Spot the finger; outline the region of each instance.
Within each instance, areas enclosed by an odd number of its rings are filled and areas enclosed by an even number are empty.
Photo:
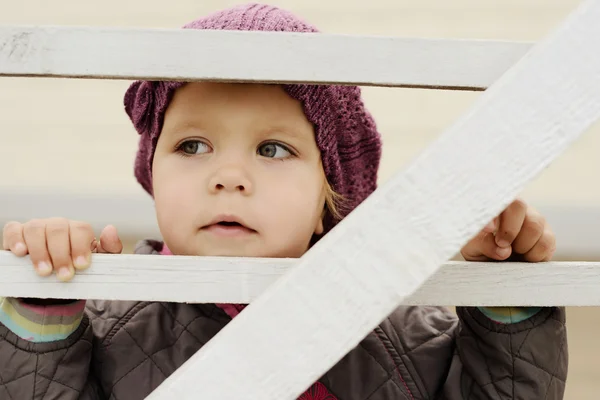
[[[53,265],[47,248],[46,235],[46,224],[44,220],[35,219],[27,222],[23,226],[23,235],[26,246],[30,255],[30,259],[35,267],[38,274],[42,276],[47,276],[51,274],[53,270]]]
[[[502,248],[497,245],[493,234],[489,233],[481,233],[463,247],[460,254],[468,261],[487,261],[491,259],[501,261],[506,259],[511,256],[512,251],[511,247],[506,247]]]
[[[549,261],[552,257],[556,249],[556,244],[555,235],[549,230],[551,229],[546,229],[542,235],[532,248],[528,252],[524,254],[525,261],[532,262],[536,262]]]
[[[21,257],[26,255],[28,252],[23,235],[23,226],[20,222],[12,221],[4,225],[3,234],[3,248],[6,250],[10,250],[14,254]]]
[[[514,252],[518,254],[525,254],[530,251],[543,235],[546,228],[545,218],[535,211],[530,211],[526,217],[522,227],[513,244]]]
[[[483,228],[482,232],[487,233],[495,233],[497,229],[499,220],[499,217],[496,217],[491,221]]]
[[[48,251],[58,278],[62,281],[70,281],[74,275],[74,269],[72,261],[70,240],[69,221],[62,218],[53,218],[46,221],[46,238]]]
[[[122,252],[123,246],[117,231],[115,227],[111,225],[105,227],[101,233],[99,243],[97,250],[98,253],[103,253],[118,254]]]
[[[71,258],[74,269],[81,270],[88,268],[91,262],[91,253],[90,242],[91,244],[94,237],[93,229],[90,224],[78,221],[69,221],[69,232],[71,252]]]
[[[507,247],[511,245],[521,230],[527,211],[527,206],[522,200],[515,200],[504,210],[500,216],[500,223],[495,237],[497,245],[500,247]]]

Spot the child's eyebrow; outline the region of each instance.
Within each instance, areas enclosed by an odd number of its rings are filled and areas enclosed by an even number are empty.
[[[166,134],[169,136],[174,137],[186,135],[192,131],[197,132],[203,132],[206,130],[202,126],[202,124],[200,124],[196,121],[184,120],[186,121],[179,121],[176,123],[167,127],[169,129],[163,129],[162,134]]]
[[[266,134],[276,134],[286,136],[300,140],[304,140],[312,138],[312,132],[307,130],[301,129],[297,127],[289,125],[274,125],[265,130]]]
[[[285,137],[301,141],[310,140],[313,136],[313,131],[300,126],[296,126],[288,123],[273,123],[265,125],[262,123],[259,129],[255,131],[261,136],[267,137],[275,135],[281,137]],[[169,126],[164,126],[162,134],[174,138],[191,134],[192,132],[200,134],[204,134],[211,131],[211,129],[206,129],[204,125],[199,121],[186,119],[187,120],[178,121],[174,124]],[[253,126],[248,126],[248,131],[254,130]]]

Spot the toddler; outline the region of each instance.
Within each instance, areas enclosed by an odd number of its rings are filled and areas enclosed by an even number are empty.
[[[359,88],[353,86],[159,82],[134,82],[124,96],[125,109],[140,137],[134,173],[142,186],[154,198],[158,223],[164,242],[145,240],[136,247],[137,254],[266,257],[299,257],[375,190],[382,142],[372,117],[364,108]],[[457,315],[442,307],[401,307],[370,333],[365,339],[299,397],[304,400],[463,399],[562,399],[568,366],[564,308],[457,308]],[[143,399],[244,309],[244,305],[0,298],[0,399],[123,400]],[[15,221],[4,226],[4,248],[19,256],[29,254],[38,275],[55,275],[68,282],[78,270],[90,267],[91,252],[119,253],[123,249],[115,228],[109,225],[96,240],[89,224],[56,218],[19,223]],[[533,262],[549,260],[555,248],[554,236],[541,216],[521,201],[514,202],[461,250],[465,260],[523,260]],[[250,4],[226,9],[190,23],[187,29],[212,29],[316,32],[315,28],[283,10],[268,5]]]

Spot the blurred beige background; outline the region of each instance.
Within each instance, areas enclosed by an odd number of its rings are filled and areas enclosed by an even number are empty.
[[[82,80],[0,78],[0,117],[2,133],[0,150],[0,222],[58,215],[90,221],[98,228],[109,223],[116,224],[130,244],[144,237],[158,237],[151,202],[134,180],[132,168],[137,138],[123,110],[121,98],[129,82]],[[457,0],[447,1],[417,0],[278,0],[271,3],[291,10],[329,33],[531,41],[538,41],[580,3],[574,0]],[[600,225],[600,187],[594,184],[600,161],[593,155],[600,147],[600,123],[591,130],[527,188],[522,195],[545,214],[556,231],[558,242],[557,259],[600,260],[600,246],[596,246],[595,228]],[[384,153],[380,175],[382,183],[419,152],[468,108],[480,93],[473,92],[364,88],[365,101],[373,113],[384,136]],[[24,0],[18,1],[0,0],[0,24],[45,24],[176,28],[208,12],[242,2],[225,0],[175,0],[105,0],[101,2],[66,0]],[[569,308],[571,360],[567,399],[597,399],[600,387],[600,348],[595,333],[600,327],[600,310],[593,308]]]

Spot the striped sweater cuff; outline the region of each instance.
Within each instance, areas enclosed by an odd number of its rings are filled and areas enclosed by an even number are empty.
[[[523,321],[537,314],[541,309],[541,307],[479,307],[480,311],[487,317],[495,322],[503,324],[511,324]]]
[[[84,300],[75,300],[71,303],[58,305],[38,305],[28,304],[21,300],[16,298],[0,298],[0,322],[15,334],[21,338],[28,341],[37,343],[58,341],[66,339],[69,336],[78,328],[82,320],[86,301]]]

